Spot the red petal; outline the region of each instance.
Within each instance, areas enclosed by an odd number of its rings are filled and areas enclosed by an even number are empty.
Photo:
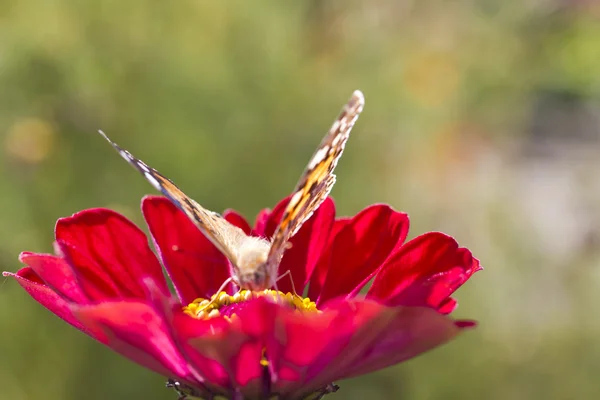
[[[298,294],[303,292],[324,250],[327,246],[329,235],[334,222],[335,212],[335,206],[333,200],[328,197],[309,219],[290,240],[291,248],[285,252],[277,273],[279,277],[289,270],[292,278],[285,277],[277,282],[278,289],[284,292],[292,292],[293,287]],[[279,225],[284,212],[291,196],[288,196],[277,204],[272,212],[266,208],[258,216],[254,232],[260,236],[271,238]]]
[[[481,269],[478,262],[467,249],[459,248],[457,243],[453,238],[438,232],[430,232],[414,239],[407,243],[388,259],[375,279],[367,296],[389,305],[426,306],[436,308],[443,306],[446,312],[449,308],[445,300],[475,272]]]
[[[186,304],[199,297],[209,297],[217,291],[229,276],[230,263],[227,259],[202,233],[189,219],[189,218],[167,199],[160,196],[148,196],[143,199],[142,210],[159,254],[168,273],[182,302]]]
[[[172,338],[177,347],[185,359],[190,372],[190,376],[180,381],[182,383],[191,384],[201,397],[210,397],[209,394],[214,392],[215,386],[210,384],[210,379],[207,381],[207,376],[202,374],[198,368],[194,368],[193,363],[190,363],[190,359],[187,354],[183,351],[182,346],[178,339],[176,319],[182,317],[189,319],[190,317],[184,314],[181,303],[177,301],[174,296],[162,293],[156,286],[152,280],[144,280],[148,294],[149,304],[164,323],[168,331],[168,336]],[[195,380],[190,380],[190,378],[195,378]]]
[[[444,300],[441,303],[437,309],[438,312],[447,315],[451,313],[456,309],[457,305],[458,305],[456,300],[451,297],[449,297]]]
[[[78,307],[74,311],[82,323],[112,349],[135,362],[160,374],[168,376],[186,378],[192,382],[191,373],[184,358],[180,353],[169,333],[169,327],[156,311],[148,305],[143,303],[127,301],[118,301],[116,302],[105,302],[97,305]]]
[[[279,277],[289,270],[293,281],[293,288],[290,279],[286,277],[277,282],[278,289],[284,292],[291,292],[294,287],[298,294],[303,292],[322,254],[327,246],[330,232],[334,222],[335,212],[335,206],[332,198],[327,198],[311,217],[290,240],[291,248],[285,252],[278,270]],[[289,197],[280,202],[274,209],[267,219],[265,233],[267,237],[271,237],[274,233],[279,224],[286,207],[289,201]]]
[[[275,319],[275,326],[266,348],[274,375],[278,377],[275,391],[283,395],[300,392],[310,392],[331,381],[320,384],[320,374],[330,365],[331,361],[337,357],[346,350],[350,350],[348,345],[354,333],[355,326],[352,320],[354,315],[348,303],[344,303],[337,309],[329,309],[319,314],[303,314],[280,308]]]
[[[228,208],[223,214],[223,218],[232,224],[242,229],[246,235],[251,235],[252,229],[246,219],[240,214],[234,210]]]
[[[379,320],[381,330],[376,336],[372,337],[369,343],[363,341],[363,350],[353,363],[347,363],[346,376],[356,376],[372,372],[407,360],[421,354],[449,341],[460,333],[462,329],[460,323],[440,314],[433,309],[418,307],[395,307],[381,312]],[[371,330],[370,326],[363,326],[363,329]]]
[[[78,284],[77,277],[73,270],[64,259],[53,255],[24,252],[19,256],[19,260],[30,267],[43,281],[48,287],[67,300],[75,303],[84,304],[89,302],[87,297]]]
[[[23,287],[32,298],[57,316],[76,328],[93,337],[101,341],[100,339],[89,332],[77,319],[74,315],[71,308],[71,304],[43,283],[42,279],[36,274],[32,268],[28,267],[24,267],[15,274],[7,272],[2,273],[5,276],[15,278],[19,284]]]
[[[216,317],[209,320],[199,320],[186,316],[180,316],[175,321],[177,333],[185,351],[191,362],[207,380],[228,390],[230,394],[242,389],[245,396],[249,398],[261,398],[263,369],[260,364],[266,341],[265,337],[271,333],[275,310],[278,306],[263,299],[255,299],[246,303],[244,308],[239,310],[235,317],[229,322],[222,317]]]
[[[267,208],[260,211],[256,218],[253,230],[252,232],[254,236],[264,237],[268,237],[266,234],[267,226],[271,213],[272,213],[270,209]]]
[[[281,310],[276,319],[275,334],[267,346],[267,353],[275,370],[282,379],[277,382],[275,391],[282,394],[305,393],[347,376],[372,371],[406,360],[445,342],[456,335],[460,330],[452,320],[439,314],[433,310],[424,308],[389,308],[374,302],[373,301],[332,301],[322,314],[307,315]]]
[[[327,251],[322,254],[318,263],[311,276],[309,289],[308,293],[308,297],[315,300],[320,294],[328,272],[328,268],[331,262],[331,251]],[[347,217],[343,217],[335,220],[331,229],[326,247],[328,249],[330,249],[338,233],[344,228],[351,223],[352,219]]]
[[[254,230],[262,236],[267,238],[271,238],[280,222],[286,207],[289,202],[291,195],[282,200],[274,207],[272,211],[265,209],[261,211],[257,217],[257,222]]]
[[[338,232],[330,248],[331,255],[325,257],[319,263],[318,269],[324,269],[328,271],[322,290],[318,298],[318,304],[339,296],[349,295],[352,297],[370,280],[393,250],[401,246],[405,239],[408,232],[409,223],[407,215],[395,211],[387,205],[374,205],[365,209],[358,214],[342,229]]]
[[[217,387],[225,388],[230,387],[231,378],[230,373],[223,364],[227,365],[227,360],[222,359],[220,353],[221,347],[226,348],[237,345],[235,341],[229,343],[224,340],[233,340],[229,334],[229,323],[224,319],[218,317],[210,320],[199,320],[181,313],[175,313],[173,321],[174,332],[177,336],[177,340],[190,363],[197,370],[199,374],[206,378],[206,381]],[[214,345],[211,343],[207,343],[205,348],[204,338],[211,338],[212,336],[215,340]]]
[[[104,293],[104,298],[108,296],[113,297],[144,298],[144,289],[140,282],[140,277],[151,276],[166,293],[167,288],[160,265],[149,247],[147,238],[143,232],[123,216],[113,211],[105,209],[91,209],[77,213],[70,217],[58,219],[55,231],[56,238],[67,260],[71,262],[80,279],[80,283],[86,290],[94,288],[99,291],[116,289],[118,293],[108,291]],[[103,293],[94,293],[95,298]]]
[[[76,275],[77,281],[80,287],[85,294],[87,298],[94,302],[131,296],[127,290],[122,290],[118,282],[111,276],[109,272],[99,265],[92,259],[88,258],[80,249],[71,246],[58,240],[55,244],[55,249],[65,260],[73,270]]]

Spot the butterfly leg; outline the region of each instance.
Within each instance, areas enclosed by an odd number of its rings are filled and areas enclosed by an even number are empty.
[[[298,295],[296,291],[293,279],[290,270],[287,270],[287,271],[278,277],[275,282],[274,286],[276,291],[279,292],[278,288],[277,287],[277,282],[281,280],[283,278],[287,276],[289,276],[290,281],[292,288],[292,290],[294,295]]]
[[[220,287],[211,298],[210,302],[203,307],[200,311],[206,309],[215,302],[219,298],[220,294],[227,285],[233,281],[234,281],[234,277],[228,277],[223,283]]]

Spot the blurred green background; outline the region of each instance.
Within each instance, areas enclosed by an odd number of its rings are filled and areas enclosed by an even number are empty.
[[[364,91],[367,103],[337,170],[338,180],[333,192],[340,215],[352,215],[371,203],[386,202],[411,215],[411,238],[426,231],[442,230],[473,251],[486,267],[456,294],[461,305],[454,316],[480,320],[480,327],[443,347],[404,364],[341,383],[342,389],[331,399],[600,399],[600,246],[600,7],[594,1],[546,0],[512,2],[499,0],[443,1],[187,1],[2,1],[0,7],[0,270],[17,271],[19,251],[51,252],[55,219],[89,207],[112,207],[143,226],[138,202],[153,189],[94,132],[100,128],[133,153],[175,180],[188,194],[210,209],[236,208],[252,219],[262,207],[270,207],[290,192],[313,151],[353,89]],[[14,281],[0,283],[0,399],[174,399],[176,395],[164,388],[164,379],[118,356],[62,322],[29,298]]]

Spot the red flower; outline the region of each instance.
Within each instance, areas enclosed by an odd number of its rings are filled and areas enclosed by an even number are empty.
[[[459,248],[454,239],[441,233],[427,233],[403,244],[408,231],[408,217],[384,205],[370,206],[352,218],[335,218],[334,202],[328,198],[292,240],[293,247],[284,255],[279,273],[290,271],[296,293],[309,293],[307,298],[270,291],[255,293],[244,291],[236,295],[232,284],[202,311],[209,299],[229,276],[229,263],[187,218],[164,197],[150,196],[143,200],[142,209],[157,250],[177,294],[170,293],[159,262],[153,253],[143,232],[120,214],[106,209],[86,210],[58,221],[55,230],[57,255],[22,253],[19,259],[27,265],[15,274],[10,273],[35,300],[72,325],[133,361],[175,380],[171,382],[184,397],[188,394],[209,398],[213,393],[235,398],[265,398],[273,394],[294,399],[334,390],[333,381],[370,372],[401,362],[448,341],[474,322],[452,320],[447,316],[457,305],[450,295],[481,267],[467,249]],[[284,199],[273,211],[265,210],[260,213],[253,228],[238,213],[225,211],[225,218],[248,233],[270,237],[287,203]],[[284,293],[292,291],[291,279],[284,278],[277,284]],[[374,277],[373,284],[364,297],[358,293]]]

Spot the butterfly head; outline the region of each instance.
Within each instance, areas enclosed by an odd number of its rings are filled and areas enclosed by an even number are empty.
[[[241,288],[256,291],[270,288],[271,284],[269,271],[267,267],[267,262],[270,245],[269,242],[261,238],[253,237],[248,237],[240,245],[236,260],[236,277],[237,283]]]
[[[239,274],[237,278],[240,288],[247,289],[253,291],[260,291],[269,288],[270,286],[268,282],[269,280],[265,268],[260,268],[252,271],[246,271]]]

